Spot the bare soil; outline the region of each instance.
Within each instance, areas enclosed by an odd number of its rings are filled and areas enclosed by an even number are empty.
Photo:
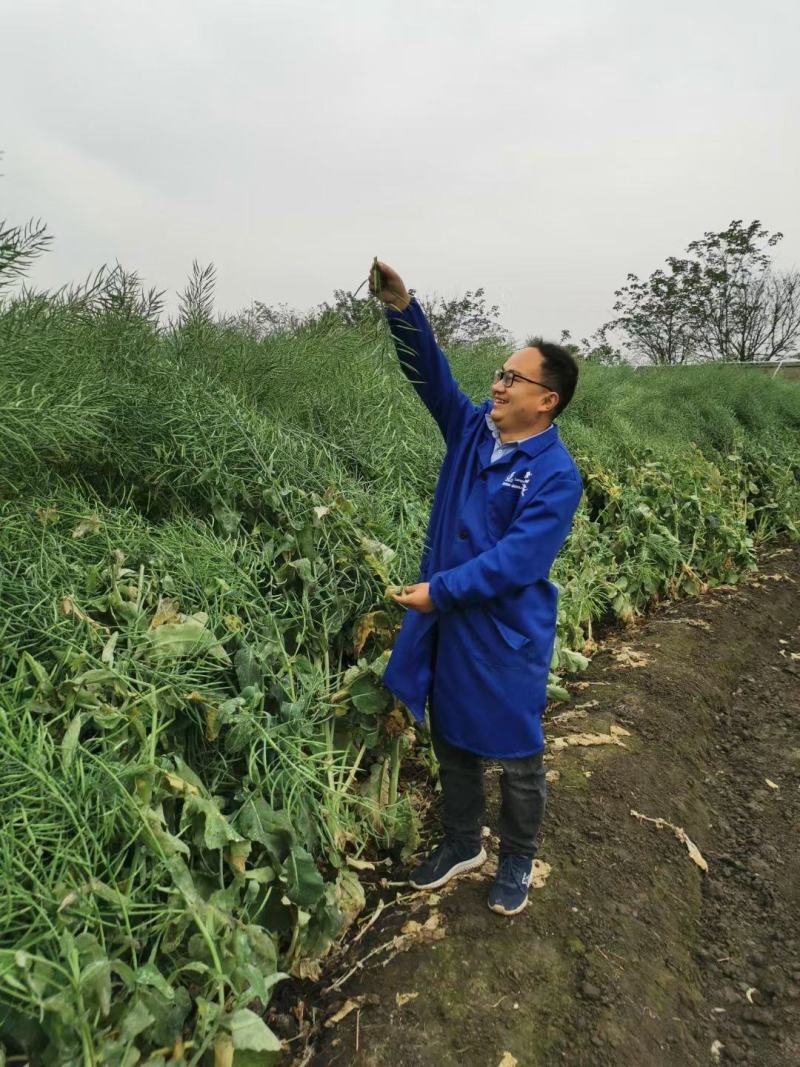
[[[552,869],[521,915],[508,920],[489,911],[485,902],[493,864],[429,896],[387,883],[405,879],[411,864],[382,869],[387,885],[376,880],[362,929],[382,899],[386,905],[363,937],[347,945],[320,982],[286,986],[295,1008],[276,1006],[271,1022],[291,1040],[285,1061],[312,1067],[494,1067],[510,1065],[664,1065],[751,1063],[776,1067],[800,1064],[800,598],[800,546],[778,543],[764,548],[756,576],[740,586],[713,589],[693,600],[664,604],[635,626],[608,634],[587,671],[568,679],[573,703],[549,708],[546,729],[551,780],[538,857]],[[560,747],[557,738],[582,733],[609,734],[613,725],[630,733],[614,735],[624,743]],[[703,871],[673,830],[635,817],[632,811],[682,827],[709,867]],[[490,826],[497,825],[497,772],[487,769]],[[372,951],[374,955],[336,990],[322,992]],[[426,845],[436,838],[438,800],[433,801]],[[342,1007],[353,1009],[334,1025],[323,1025]]]

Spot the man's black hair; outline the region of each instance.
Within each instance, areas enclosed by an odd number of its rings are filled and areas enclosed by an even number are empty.
[[[564,348],[556,343],[537,340],[534,346],[541,352],[542,356],[545,383],[559,395],[559,402],[553,412],[552,419],[556,418],[566,407],[572,398],[577,384],[579,369],[576,359]]]

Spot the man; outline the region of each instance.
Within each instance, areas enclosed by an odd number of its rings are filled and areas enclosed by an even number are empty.
[[[557,590],[547,575],[569,531],[584,488],[574,461],[561,441],[554,419],[568,405],[577,383],[578,365],[563,348],[545,343],[515,351],[495,374],[491,399],[476,406],[459,387],[420,307],[394,269],[381,261],[370,275],[370,289],[383,303],[403,371],[439,426],[446,444],[423,550],[419,581],[393,598],[408,609],[383,677],[384,683],[422,722],[429,697],[432,744],[441,768],[444,839],[409,878],[415,888],[435,889],[454,877],[481,866],[487,857],[480,840],[484,808],[482,757],[497,759],[502,764],[499,865],[489,896],[489,908],[508,916],[524,909],[546,796],[541,719],[555,638]]]

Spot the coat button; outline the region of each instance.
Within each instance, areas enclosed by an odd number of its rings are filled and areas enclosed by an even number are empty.
[[[460,539],[466,539],[468,535],[466,530],[464,529],[460,529],[458,535]]]

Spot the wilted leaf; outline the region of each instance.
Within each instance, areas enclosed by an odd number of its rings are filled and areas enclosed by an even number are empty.
[[[53,507],[40,507],[36,509],[36,514],[39,521],[45,526],[54,524],[58,521],[59,515],[58,509]]]
[[[641,667],[646,665],[650,660],[643,652],[635,650],[628,646],[624,645],[617,649],[610,649],[618,667]]]
[[[530,885],[534,889],[543,887],[552,869],[551,865],[537,858],[533,860],[533,864]]]
[[[360,1009],[368,999],[370,995],[366,994],[355,997],[348,998],[342,1006],[332,1015],[325,1021],[325,1027],[328,1028],[335,1026],[349,1015],[353,1010]]]
[[[363,860],[350,856],[346,856],[345,862],[351,867],[357,870],[375,870],[375,862]]]
[[[319,981],[322,975],[322,965],[320,960],[304,957],[296,961],[291,970],[292,975],[297,978],[314,982]]]
[[[233,1067],[234,1057],[235,1050],[232,1037],[227,1034],[222,1034],[216,1038],[214,1046],[214,1067]]]
[[[160,597],[156,610],[149,627],[153,629],[168,623],[178,623],[182,621],[183,617],[179,611],[177,605],[177,601],[166,597]]]
[[[390,564],[396,559],[397,552],[379,541],[361,536],[360,541],[365,560],[370,566],[374,572],[386,586],[390,585],[387,569]]]
[[[59,610],[61,614],[65,616],[74,615],[82,621],[86,622],[94,628],[102,630],[108,634],[108,628],[103,626],[92,619],[77,606],[74,600],[71,596],[63,597],[59,604]]]
[[[415,920],[408,920],[401,929],[401,936],[411,942],[422,942],[441,939],[445,937],[444,922],[440,912],[434,910],[425,922],[421,923]]]
[[[406,993],[397,992],[395,998],[397,1007],[402,1008],[407,1003],[415,999],[419,996],[419,992],[415,991]]]
[[[386,643],[390,643],[394,632],[394,628],[386,612],[381,610],[377,610],[361,617],[356,627],[356,633],[353,647],[355,656],[358,657],[371,636],[376,636],[382,639]]]
[[[341,916],[341,922],[337,936],[339,936],[352,925],[356,918],[364,909],[366,901],[364,888],[355,873],[344,868],[339,871],[334,888],[334,895],[336,906]]]
[[[147,644],[147,651],[151,658],[159,660],[175,658],[192,655],[208,654],[230,666],[230,660],[227,654],[211,632],[206,627],[207,615],[201,611],[179,623],[166,622],[157,627],[146,632],[143,636]]]
[[[170,772],[164,772],[168,786],[175,792],[179,794],[192,795],[199,795],[200,791],[197,786],[189,782],[177,775]]]
[[[231,843],[227,855],[229,864],[236,873],[240,875],[245,875],[246,861],[252,848],[252,842],[248,840],[242,840]]]
[[[72,532],[71,538],[78,539],[97,532],[100,528],[101,524],[101,520],[97,514],[94,514],[81,520]]]

